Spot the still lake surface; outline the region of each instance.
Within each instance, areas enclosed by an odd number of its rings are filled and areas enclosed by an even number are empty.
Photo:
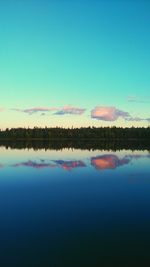
[[[95,151],[82,150],[64,149],[60,151],[50,150],[27,150],[7,149],[3,147],[0,150],[0,266],[31,267],[81,267],[106,267],[150,266],[150,154],[147,150],[141,151],[132,151],[128,150],[116,151],[105,151],[93,150]]]

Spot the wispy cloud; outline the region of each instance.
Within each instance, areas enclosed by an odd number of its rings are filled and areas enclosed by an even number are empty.
[[[13,108],[12,110],[19,112],[27,113],[27,114],[31,115],[35,113],[42,112],[43,115],[43,112],[48,112],[55,111],[58,109],[53,107],[52,108],[44,107],[32,107],[34,108],[23,109],[19,109]]]
[[[136,122],[141,121],[145,121],[150,122],[150,118],[146,118],[134,117],[130,117],[125,119],[127,120],[125,121],[135,121]]]
[[[141,103],[146,104],[150,103],[150,97],[149,96],[147,97],[139,98],[141,97],[133,96],[128,96],[127,99],[128,102],[135,103]]]
[[[58,115],[64,115],[69,114],[78,115],[82,115],[85,111],[86,109],[76,107],[70,106],[64,106],[63,108],[58,110],[58,111],[53,114]]]
[[[28,113],[26,114],[32,115],[36,113],[40,113],[41,115],[45,115],[46,112],[54,112],[53,115],[63,115],[67,114],[82,115],[85,111],[85,109],[71,106],[65,106],[61,108],[51,107],[36,107],[25,109],[19,109],[13,108],[12,110],[19,112]]]

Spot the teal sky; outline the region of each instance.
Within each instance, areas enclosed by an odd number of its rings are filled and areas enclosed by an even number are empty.
[[[92,1],[34,0],[0,0],[0,7],[0,121],[0,128],[12,127],[57,126],[105,126],[109,125],[124,126],[146,126],[150,124],[150,4],[148,0],[131,1],[127,0],[121,1]]]

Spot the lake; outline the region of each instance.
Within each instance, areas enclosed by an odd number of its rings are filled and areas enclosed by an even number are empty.
[[[106,267],[150,266],[150,154],[147,150],[141,151],[122,150],[118,151],[67,149],[58,150],[8,149],[1,147],[0,150],[0,266],[31,267],[101,267]]]

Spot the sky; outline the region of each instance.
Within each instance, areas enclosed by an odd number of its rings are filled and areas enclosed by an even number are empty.
[[[146,0],[106,0],[101,1],[75,0],[0,0],[0,129],[15,127],[53,127],[57,126],[64,127],[104,126],[135,127],[150,126],[150,1]]]

